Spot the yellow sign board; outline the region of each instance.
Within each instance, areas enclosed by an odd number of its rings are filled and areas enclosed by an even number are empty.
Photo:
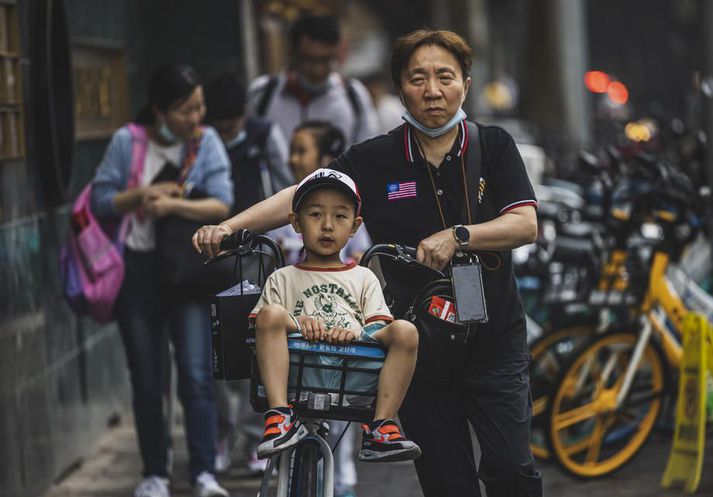
[[[684,320],[684,341],[676,413],[676,424],[673,444],[666,469],[661,482],[662,487],[667,488],[675,484],[682,483],[686,491],[692,493],[696,491],[700,482],[704,453],[706,418],[706,398],[707,392],[706,383],[710,345],[706,344],[711,331],[705,316],[697,313],[689,313]]]

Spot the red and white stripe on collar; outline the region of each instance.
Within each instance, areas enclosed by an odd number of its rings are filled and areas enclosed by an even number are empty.
[[[417,151],[417,147],[415,143],[415,138],[413,135],[412,127],[409,123],[404,126],[404,141],[405,157],[407,162],[412,163],[415,161],[415,156],[414,152]],[[456,155],[459,157],[465,153],[468,145],[468,130],[464,120],[458,124],[459,128],[458,141],[459,139],[459,149]]]

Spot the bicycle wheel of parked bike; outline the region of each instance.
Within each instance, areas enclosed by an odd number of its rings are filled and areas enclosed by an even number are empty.
[[[571,354],[581,346],[587,339],[595,333],[595,325],[573,325],[547,333],[538,338],[530,346],[532,360],[530,366],[530,383],[533,406],[530,447],[534,456],[544,460],[550,457],[545,440],[545,413],[548,401],[548,394],[560,375],[561,371]]]
[[[550,395],[550,401],[545,415],[547,426],[545,431],[549,450],[560,467],[571,475],[582,478],[600,477],[616,471],[632,459],[646,442],[661,411],[662,401],[668,377],[667,364],[658,344],[650,341],[645,346],[628,393],[618,408],[616,399],[620,390],[638,338],[634,332],[613,331],[594,338],[582,347],[563,369],[555,387]]]
[[[320,462],[321,458],[320,446],[316,441],[310,440],[305,440],[295,449],[294,456],[294,464],[289,496],[292,497],[322,497],[321,473],[323,466]]]

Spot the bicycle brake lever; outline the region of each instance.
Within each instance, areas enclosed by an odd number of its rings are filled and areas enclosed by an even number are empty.
[[[234,250],[228,250],[214,257],[207,260],[203,263],[204,267],[206,267],[210,265],[218,262],[226,258],[233,256],[238,251]]]
[[[398,245],[394,245],[395,250],[396,248],[397,256],[400,257],[407,259],[411,259],[415,260],[416,250],[415,248],[407,247],[410,250],[406,251],[404,246]]]
[[[247,255],[252,252],[255,248],[256,244],[256,240],[253,238],[249,238],[245,243],[240,245],[236,248],[234,252],[241,256]]]
[[[444,277],[444,273],[437,269],[431,267],[417,260],[414,256],[409,253],[405,251],[399,246],[396,247],[397,253],[396,260],[399,262],[411,267],[425,268],[438,274],[439,276]]]
[[[244,256],[248,255],[254,250],[256,245],[255,234],[245,229],[240,229],[224,237],[220,245],[224,251],[220,254],[204,262],[204,267],[220,261],[228,257],[235,256]]]

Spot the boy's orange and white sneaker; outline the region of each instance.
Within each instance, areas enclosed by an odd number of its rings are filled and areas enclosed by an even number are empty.
[[[307,427],[301,424],[295,415],[291,407],[269,409],[264,415],[265,421],[265,429],[263,437],[257,448],[257,457],[262,459],[293,446],[305,437],[308,433]]]
[[[397,423],[391,419],[386,419],[382,420],[376,420],[367,425],[367,424],[362,425],[363,431],[362,447],[359,453],[359,460],[369,462],[405,461],[415,459],[421,455],[421,450],[417,444],[407,439],[403,436]]]

